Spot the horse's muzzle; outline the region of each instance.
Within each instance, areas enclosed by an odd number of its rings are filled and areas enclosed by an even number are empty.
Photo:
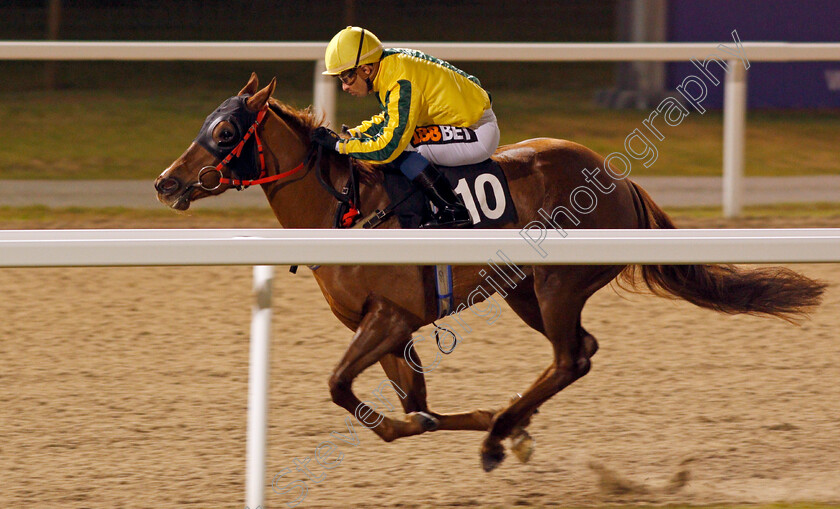
[[[171,208],[182,211],[188,209],[190,204],[190,192],[193,186],[184,186],[178,179],[171,177],[166,177],[160,176],[155,182],[154,186],[157,192],[157,197],[160,202]]]
[[[160,196],[170,196],[178,191],[181,187],[181,183],[177,179],[170,177],[163,178],[159,177],[155,183],[155,188]]]

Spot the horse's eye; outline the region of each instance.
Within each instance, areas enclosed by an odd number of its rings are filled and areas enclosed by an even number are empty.
[[[217,143],[221,145],[228,145],[236,141],[236,130],[230,122],[226,121],[223,121],[218,124],[214,130],[214,137]]]

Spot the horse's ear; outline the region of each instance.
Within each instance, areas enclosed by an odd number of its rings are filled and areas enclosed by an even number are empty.
[[[276,77],[271,79],[271,81],[266,87],[253,94],[247,101],[247,107],[253,111],[257,111],[265,107],[268,100],[271,96],[276,86]]]
[[[245,87],[238,93],[239,96],[246,95],[251,95],[255,94],[258,89],[259,81],[256,73],[252,72],[249,80]]]

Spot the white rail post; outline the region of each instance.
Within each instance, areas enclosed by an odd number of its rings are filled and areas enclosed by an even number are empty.
[[[328,125],[332,130],[337,130],[335,123],[336,114],[336,85],[335,80],[331,77],[320,74],[327,69],[324,60],[317,60],[314,67],[313,88],[313,104],[316,111],[325,114],[325,118]]]
[[[253,284],[254,302],[252,312],[248,404],[248,416],[246,454],[246,508],[255,509],[262,506],[264,498],[266,451],[267,416],[271,319],[271,290],[274,270],[272,266],[254,266],[253,271]]]
[[[730,72],[726,74],[724,95],[723,142],[723,208],[724,216],[728,218],[738,217],[742,213],[743,198],[745,135],[747,100],[746,70],[740,60],[729,60]]]

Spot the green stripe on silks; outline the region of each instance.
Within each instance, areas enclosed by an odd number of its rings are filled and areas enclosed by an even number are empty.
[[[381,133],[384,128],[387,124],[387,112],[385,118],[382,123],[377,124],[373,124],[368,130],[363,133],[361,133],[361,137],[372,139],[378,137]]]
[[[405,131],[411,104],[411,83],[407,80],[400,80],[397,82],[400,86],[400,96],[398,100],[398,126],[394,129],[392,138],[385,147],[373,152],[351,152],[346,155],[359,159],[374,161],[383,161],[389,158],[396,150]],[[387,126],[390,120],[389,112],[385,110],[383,126]],[[390,95],[390,91],[386,93],[385,104],[389,103]],[[375,140],[383,136],[381,131],[370,140]]]
[[[417,50],[401,48],[389,48],[384,50],[382,58],[398,53],[401,53],[434,63],[459,74],[480,86],[482,85],[479,80],[474,76],[470,75],[447,62]]]

